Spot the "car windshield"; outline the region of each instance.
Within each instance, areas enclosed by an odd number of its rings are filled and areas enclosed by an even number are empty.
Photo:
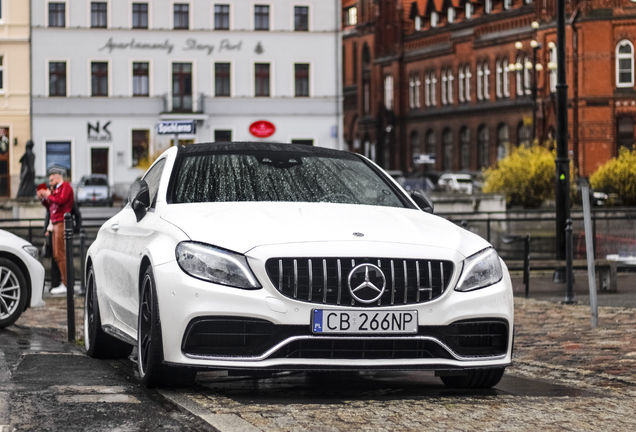
[[[106,179],[101,177],[91,177],[83,179],[82,184],[84,186],[108,186],[108,183]]]
[[[172,202],[177,203],[264,201],[273,202],[323,202],[357,204],[396,207],[406,206],[391,186],[358,157],[344,153],[340,156],[297,154],[290,152],[247,152],[245,153],[217,153],[185,155],[179,165],[174,184]]]

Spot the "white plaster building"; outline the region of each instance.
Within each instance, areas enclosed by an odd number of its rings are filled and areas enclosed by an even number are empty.
[[[217,140],[299,142],[333,148],[342,148],[340,78],[341,65],[340,2],[336,0],[32,0],[32,121],[38,174],[44,174],[49,163],[68,165],[74,182],[87,173],[106,173],[121,195],[143,171],[143,157],[156,155],[172,144],[175,135],[158,135],[157,123],[163,120],[196,120],[196,133],[178,136],[181,143],[206,142]],[[258,138],[250,133],[250,126],[258,121],[267,121],[275,127],[275,132],[267,138]]]

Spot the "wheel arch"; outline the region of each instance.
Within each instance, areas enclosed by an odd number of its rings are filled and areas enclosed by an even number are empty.
[[[23,274],[26,282],[27,288],[27,295],[24,310],[28,309],[30,305],[31,301],[32,293],[32,285],[31,276],[25,263],[17,256],[9,252],[5,251],[0,251],[0,258],[5,258],[17,265]]]

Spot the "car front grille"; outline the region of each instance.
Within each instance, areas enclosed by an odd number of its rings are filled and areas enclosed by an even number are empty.
[[[368,258],[273,258],[266,261],[266,270],[271,282],[284,296],[305,302],[327,305],[354,305],[358,307],[370,307],[424,303],[435,299],[442,295],[448,287],[453,274],[454,264],[450,261],[443,260]],[[367,263],[379,267],[386,277],[386,288],[380,299],[372,303],[363,303],[353,299],[348,283],[350,273],[356,266]]]
[[[186,355],[223,358],[257,358],[263,356],[270,351],[267,358],[350,359],[417,359],[434,358],[449,359],[454,357],[448,349],[457,356],[479,358],[505,355],[508,349],[509,327],[507,321],[499,319],[476,319],[459,321],[445,326],[419,326],[417,334],[412,336],[368,335],[312,335],[309,325],[278,325],[262,319],[217,316],[197,318],[189,324],[183,339],[182,350]]]

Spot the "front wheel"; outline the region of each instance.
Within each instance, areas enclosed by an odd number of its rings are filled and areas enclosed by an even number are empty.
[[[139,304],[138,325],[138,369],[142,384],[146,387],[185,387],[193,384],[197,373],[196,369],[181,367],[174,367],[163,364],[163,350],[158,301],[156,295],[156,286],[152,271],[149,266],[145,272],[142,284]]]
[[[498,384],[502,378],[505,370],[505,368],[495,368],[491,369],[470,370],[467,375],[457,376],[442,376],[440,377],[443,383],[448,387],[454,388],[475,389],[491,388]]]
[[[6,327],[14,323],[21,315],[25,308],[27,293],[27,286],[25,277],[19,267],[13,262],[5,258],[0,258],[0,328]]]
[[[108,334],[103,331],[99,309],[94,272],[92,266],[88,272],[86,280],[86,288],[84,314],[84,324],[85,346],[88,356],[100,359],[116,359],[127,358],[132,352],[133,346],[122,341]]]

